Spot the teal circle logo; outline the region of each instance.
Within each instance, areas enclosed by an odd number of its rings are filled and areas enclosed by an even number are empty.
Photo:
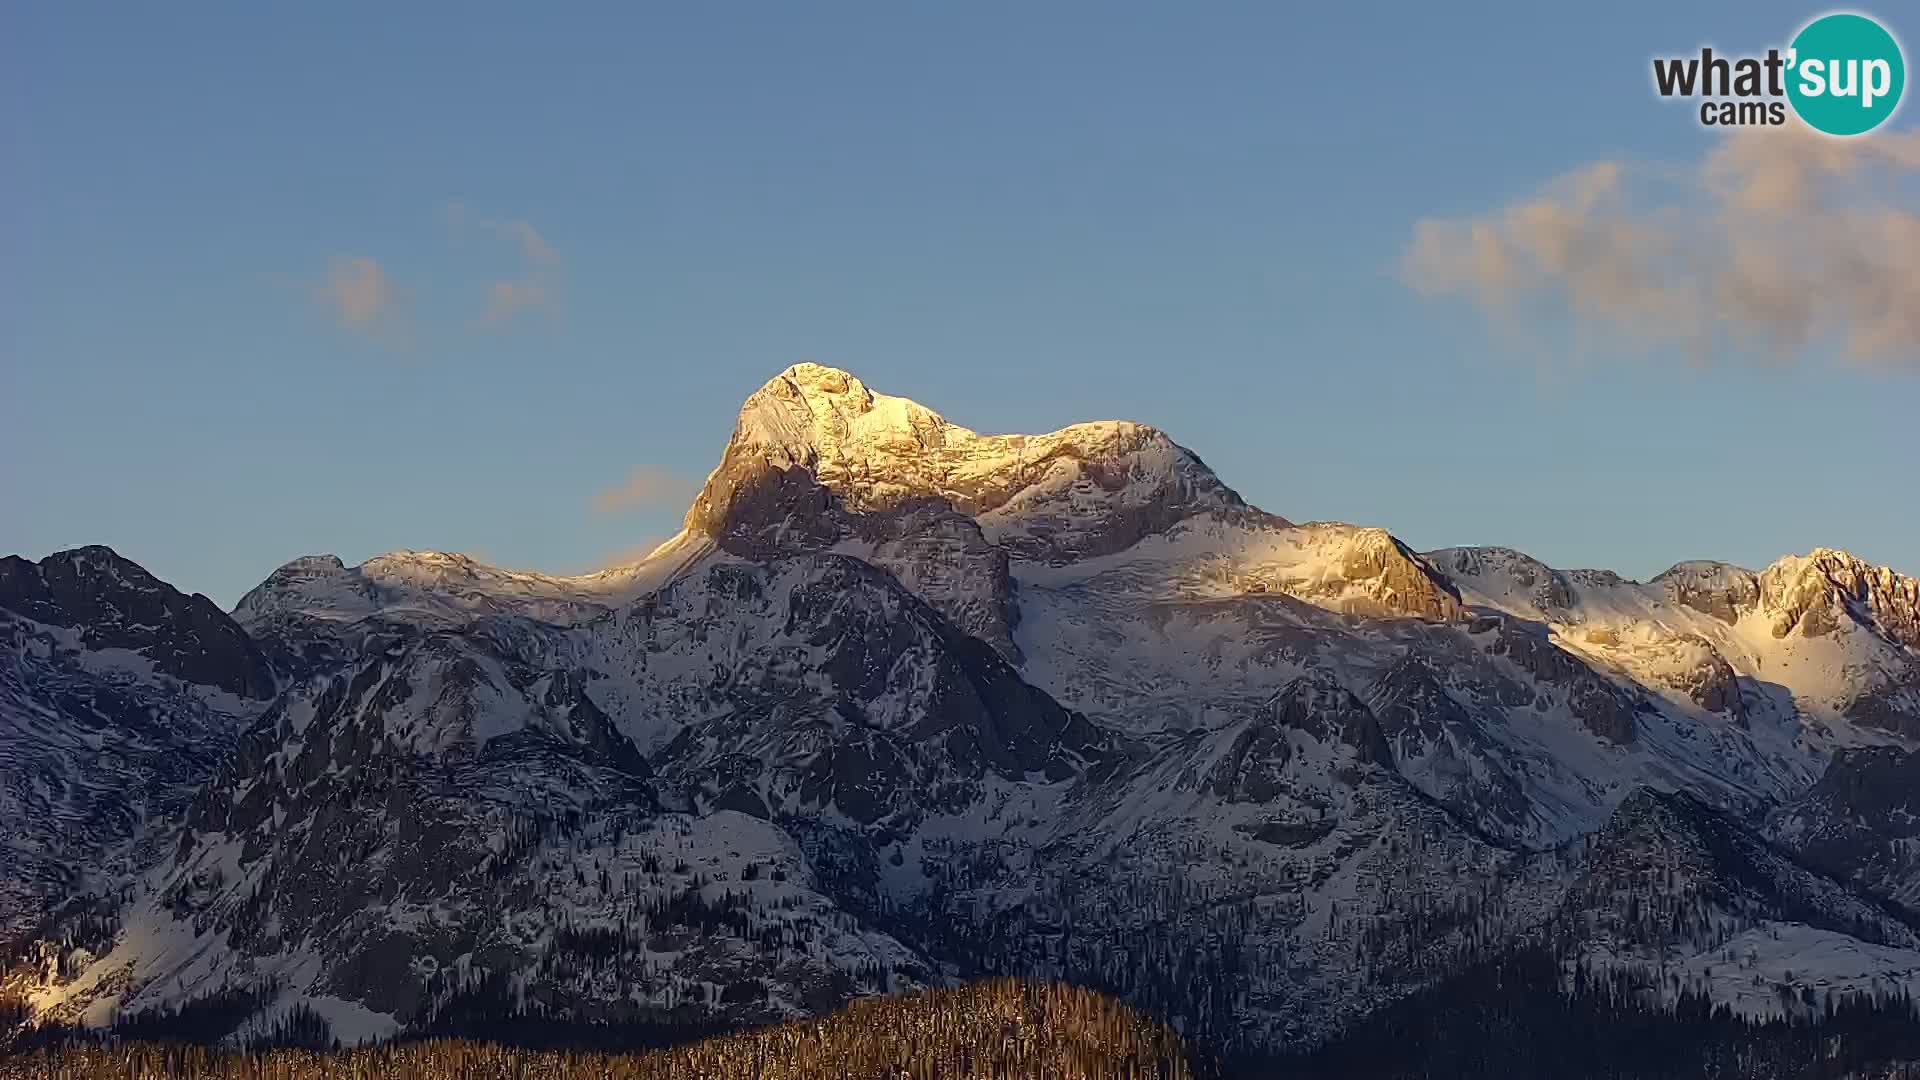
[[[1797,115],[1813,128],[1831,135],[1852,136],[1872,131],[1894,113],[1904,89],[1904,60],[1897,40],[1875,20],[1859,14],[1837,13],[1819,17],[1802,29],[1791,43],[1788,97]]]

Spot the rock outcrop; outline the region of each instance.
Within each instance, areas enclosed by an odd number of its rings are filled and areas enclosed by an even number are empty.
[[[245,698],[263,699],[273,694],[276,682],[264,658],[245,632],[207,597],[180,593],[106,546],[91,546],[55,553],[35,564],[17,556],[0,557],[0,608],[40,623],[79,630],[79,644],[88,650],[121,649],[138,652],[160,671],[188,683],[218,687]]]

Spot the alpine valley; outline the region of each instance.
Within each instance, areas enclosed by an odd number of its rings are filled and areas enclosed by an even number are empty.
[[[1196,456],[1144,424],[1100,421],[1037,436],[977,434],[829,367],[799,364],[753,392],[680,533],[637,564],[575,578],[505,570],[450,553],[399,551],[351,567],[326,554],[294,558],[227,611],[171,588],[104,546],[0,563],[0,938],[18,1023],[243,1043],[320,1035],[350,1043],[432,1033],[657,1042],[829,1011],[858,996],[1007,975],[1088,985],[1170,1021],[1197,1044],[1234,1059],[1308,1055],[1525,959],[1568,995],[1599,985],[1653,1013],[1703,1007],[1722,1020],[1806,1022],[1905,1001],[1920,988],[1920,734],[1920,581],[1824,548],[1758,569],[1688,561],[1644,583],[1488,547],[1415,552],[1380,528],[1291,521],[1247,504]]]

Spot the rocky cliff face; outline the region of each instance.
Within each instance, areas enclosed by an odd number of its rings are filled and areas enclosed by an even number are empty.
[[[243,723],[274,692],[274,675],[247,635],[205,597],[183,595],[105,547],[92,547],[54,554],[36,564],[16,557],[0,559],[0,813],[10,837],[0,848],[0,949],[40,931],[61,901],[107,883],[143,857],[138,849],[154,825],[170,826],[231,744]]]
[[[1492,588],[1516,598],[1539,613],[1567,612],[1577,603],[1574,587],[1566,575],[1520,552],[1501,547],[1461,547],[1428,552],[1429,560],[1451,578]]]
[[[57,553],[36,564],[16,556],[0,557],[0,607],[26,620],[78,631],[78,645],[87,650],[123,649],[140,652],[156,671],[188,683],[216,687],[256,701],[271,696],[276,686],[270,670],[249,636],[204,595],[185,596],[105,546],[93,546]]]
[[[766,558],[792,552],[845,549],[898,573],[916,592],[968,631],[1016,659],[1010,632],[1017,619],[1009,561],[1016,558],[1058,562],[1111,554],[1201,513],[1220,513],[1241,519],[1279,522],[1250,509],[1194,456],[1151,428],[1128,423],[1083,424],[1044,436],[980,436],[913,402],[872,392],[858,378],[834,369],[803,363],[782,373],[748,398],[721,461],[687,515],[686,528],[745,558]]]
[[[1552,643],[1545,634],[1516,627],[1512,622],[1502,621],[1489,652],[1507,658],[1541,684],[1561,692],[1566,709],[1596,736],[1622,746],[1635,741],[1635,703],[1631,697],[1565,650]]]
[[[988,539],[977,521],[955,510],[944,499],[910,500],[888,514],[863,515],[854,522],[850,541],[843,541],[840,548],[894,574],[900,581],[966,633],[987,642],[1012,661],[1021,658],[1012,636],[1018,616],[1009,552]]]
[[[1920,800],[1920,753],[1886,745],[1839,751],[1813,788],[1775,811],[1772,823],[1775,833],[1808,864],[1833,875],[1858,882],[1871,891],[1912,907],[1920,897]]]
[[[1201,563],[1229,562],[1240,589],[1284,592],[1340,610],[1446,620],[1461,614],[1457,593],[1441,574],[1385,532],[1324,523],[1294,529],[1285,519],[1251,508],[1192,454],[1153,428],[1125,422],[1079,424],[1047,435],[978,435],[911,401],[875,393],[848,373],[804,363],[784,372],[748,398],[722,460],[687,515],[686,527],[739,556],[762,559],[781,552],[840,549],[903,573],[922,597],[1012,658],[1011,629],[1019,618],[1013,583],[1021,565],[1062,566],[1120,555],[1152,537],[1184,545]]]
[[[1901,575],[1886,567],[1874,567],[1846,553],[1822,547],[1803,558],[1788,558],[1777,562],[1759,577],[1760,603],[1768,610],[1773,636],[1782,637],[1795,633],[1807,637],[1821,637],[1849,624],[1864,626],[1905,648],[1920,648],[1920,580]]]
[[[1688,562],[1675,565],[1655,579],[1654,583],[1664,588],[1678,604],[1709,615],[1725,624],[1735,624],[1746,613],[1758,607],[1761,595],[1758,576],[1749,571],[1723,563],[1709,562]]]
[[[1062,561],[1113,553],[1198,513],[1219,512],[1262,519],[1192,454],[1149,426],[1122,422],[1082,424],[1043,436],[978,435],[909,400],[874,393],[852,374],[814,364],[800,364],[776,377],[747,399],[721,462],[688,514],[687,527],[715,536],[727,549],[754,556],[797,545],[829,545],[853,526],[848,516],[894,513],[908,502],[937,499],[978,520],[991,539],[1019,558]]]
[[[1022,679],[998,653],[960,630],[884,571],[845,556],[807,554],[760,564],[720,565],[676,583],[621,614],[591,625],[583,654],[615,684],[600,693],[693,806],[730,806],[777,820],[839,815],[877,835],[906,833],[933,816],[968,812],[993,784],[1064,782],[1105,753],[1103,735]]]
[[[1261,583],[1270,588],[1347,613],[1379,617],[1408,616],[1435,621],[1455,621],[1465,614],[1457,588],[1429,562],[1382,529],[1360,529],[1336,523],[1311,523],[1291,532],[1298,537],[1301,549],[1314,555],[1292,568],[1283,568]]]
[[[1575,876],[1555,920],[1564,933],[1577,934],[1579,955],[1595,969],[1632,968],[1645,972],[1667,960],[1675,974],[1652,992],[1671,998],[1675,984],[1723,998],[1742,1012],[1752,1007],[1729,986],[1779,964],[1770,954],[1783,940],[1790,965],[1796,952],[1808,988],[1819,978],[1844,987],[1859,978],[1858,971],[1822,970],[1821,945],[1874,951],[1894,966],[1920,958],[1920,923],[1912,914],[1863,895],[1842,880],[1804,866],[1737,819],[1691,795],[1639,789],[1622,802],[1606,827],[1594,835],[1574,858]],[[1739,965],[1724,984],[1712,981],[1710,965],[1732,959]],[[1670,963],[1674,956],[1700,957],[1703,962]],[[1795,981],[1789,967],[1780,986]]]

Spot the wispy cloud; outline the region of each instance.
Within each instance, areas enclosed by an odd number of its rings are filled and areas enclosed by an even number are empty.
[[[371,334],[390,329],[398,313],[400,300],[398,291],[388,273],[376,259],[364,256],[340,256],[332,259],[323,282],[313,288],[314,298],[344,327],[353,331]]]
[[[483,224],[493,232],[516,243],[520,247],[524,260],[535,266],[556,266],[560,261],[559,255],[534,226],[526,221],[513,220],[509,221],[488,221]]]
[[[564,259],[536,226],[525,220],[482,217],[466,202],[452,201],[441,207],[441,217],[455,236],[478,232],[513,246],[521,265],[517,273],[495,277],[487,282],[482,325],[499,328],[528,312],[557,313],[563,283]]]
[[[693,493],[688,482],[665,469],[652,465],[633,466],[625,482],[596,494],[591,501],[593,512],[601,514],[615,514],[660,507],[678,508],[690,499]]]
[[[1679,347],[1699,360],[1722,356],[1795,360],[1817,343],[1832,341],[1856,364],[1888,370],[1920,371],[1920,219],[1895,192],[1920,174],[1920,132],[1836,140],[1797,126],[1742,129],[1695,165],[1673,170],[1603,160],[1574,170],[1528,197],[1480,216],[1419,222],[1400,266],[1407,281],[1425,294],[1466,298],[1503,325],[1519,325],[1543,315],[1567,315],[1638,345]]]
[[[543,308],[549,302],[546,288],[541,282],[534,280],[496,280],[489,285],[485,321],[490,324],[497,324],[509,320],[522,311]]]

